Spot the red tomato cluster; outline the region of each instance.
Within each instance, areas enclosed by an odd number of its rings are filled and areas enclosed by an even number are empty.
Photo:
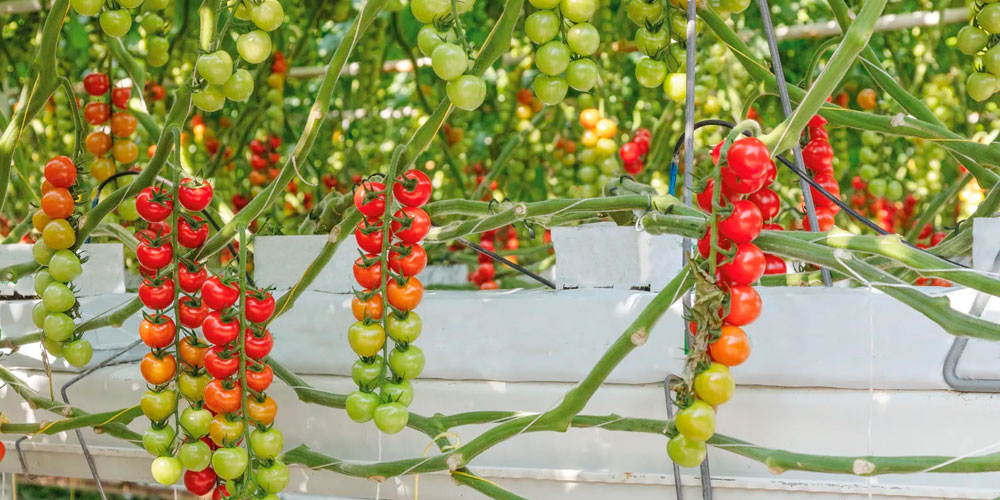
[[[516,99],[518,103],[515,112],[516,116],[522,120],[529,120],[544,107],[543,103],[535,96],[531,89],[523,88],[516,93]]]
[[[354,191],[354,204],[365,218],[355,230],[355,238],[364,255],[356,260],[352,271],[362,290],[356,291],[351,306],[356,322],[348,329],[349,346],[359,357],[352,370],[352,376],[360,388],[349,395],[346,404],[348,415],[358,423],[373,420],[380,431],[391,434],[399,432],[408,422],[408,407],[413,397],[412,379],[420,375],[424,365],[423,351],[412,344],[422,330],[422,320],[414,310],[422,299],[423,287],[417,276],[426,266],[428,256],[420,243],[429,231],[431,219],[421,207],[429,201],[432,191],[430,179],[421,171],[412,169],[399,176],[392,185],[392,197],[387,197],[388,188],[382,182],[364,181]],[[391,351],[386,348],[387,334],[396,345]],[[395,212],[391,211],[395,204],[401,205]]]
[[[813,175],[813,179],[827,191],[839,199],[840,193],[840,187],[834,174],[832,163],[834,156],[834,151],[830,143],[826,129],[826,120],[819,115],[814,115],[810,121],[807,128],[809,140],[802,149],[802,153],[805,166]],[[816,214],[819,231],[829,231],[834,225],[836,216],[840,208],[834,201],[828,198],[815,188],[810,187],[811,194]],[[807,216],[802,217],[802,227],[806,230],[811,230],[811,225]]]
[[[630,141],[623,144],[618,151],[619,155],[623,162],[625,172],[632,175],[640,174],[644,166],[644,161],[649,151],[650,145],[651,134],[648,129],[643,128],[636,131],[633,135]]]
[[[250,148],[251,156],[250,163],[252,170],[249,178],[252,186],[258,186],[264,185],[267,181],[276,178],[280,172],[280,170],[277,165],[282,160],[278,150],[282,143],[280,137],[272,134],[266,140],[254,139],[250,142]]]
[[[116,163],[127,165],[134,163],[138,159],[139,147],[130,139],[135,133],[139,122],[128,109],[128,103],[131,93],[131,88],[122,82],[117,83],[113,89],[107,75],[100,73],[91,73],[84,78],[84,89],[93,99],[84,106],[83,112],[85,120],[96,128],[85,137],[85,148],[97,158],[91,163],[90,174],[101,182],[112,176],[116,170]],[[102,100],[106,95],[108,100]]]

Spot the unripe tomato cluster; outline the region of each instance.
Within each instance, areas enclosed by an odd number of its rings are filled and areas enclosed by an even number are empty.
[[[417,276],[427,264],[427,253],[420,244],[430,228],[430,219],[421,207],[430,199],[432,188],[429,178],[421,171],[412,169],[396,178],[389,189],[385,184],[368,180],[357,187],[354,194],[354,204],[365,218],[355,229],[355,238],[364,255],[355,260],[354,275],[362,290],[356,291],[352,303],[352,313],[357,321],[349,328],[348,338],[351,348],[360,358],[352,368],[352,378],[360,388],[348,396],[346,403],[347,414],[356,422],[374,421],[378,429],[389,434],[398,433],[408,422],[408,407],[413,398],[412,380],[422,373],[425,361],[423,351],[411,343],[420,336],[423,321],[414,310],[423,297],[423,287]],[[390,351],[386,343],[387,334],[396,346]],[[392,210],[397,203],[401,208]]]
[[[966,81],[966,90],[970,97],[977,101],[983,101],[989,98],[1000,89],[1000,51],[997,47],[996,34],[1000,34],[1000,6],[993,2],[975,3],[974,8],[977,11],[972,24],[963,27],[959,32],[957,38],[957,46],[963,54],[974,56],[981,61],[981,69],[971,74]]]
[[[73,226],[75,206],[75,195],[78,176],[78,169],[71,159],[65,156],[58,156],[49,161],[44,168],[41,205],[32,215],[32,226],[42,234],[32,248],[35,261],[43,268],[34,274],[34,290],[41,300],[32,309],[33,323],[42,330],[44,347],[47,352],[58,357],[65,357],[66,361],[73,366],[82,367],[91,361],[93,350],[89,341],[82,338],[82,333],[76,331],[74,318],[79,317],[77,303],[71,282],[82,274],[81,258],[73,249],[76,243],[76,232]]]
[[[418,33],[417,43],[420,50],[425,56],[431,58],[432,67],[436,75],[447,82],[446,93],[455,106],[464,110],[475,110],[484,102],[487,90],[483,77],[468,73],[473,67],[458,17],[472,9],[475,0],[459,0],[454,4],[455,10],[451,1],[443,0],[413,0],[410,5],[412,13],[417,20],[425,24]]]
[[[87,75],[84,79],[84,88],[91,99],[83,108],[85,121],[96,128],[85,137],[85,148],[95,157],[90,166],[90,175],[101,183],[116,173],[116,164],[128,165],[134,163],[139,157],[139,146],[131,140],[137,129],[138,121],[127,108],[132,89],[123,82],[118,82],[112,89],[110,79],[106,74],[94,72]]]
[[[142,36],[145,52],[146,64],[151,67],[162,67],[170,60],[170,44],[166,37],[171,27],[168,21],[173,19],[173,12],[162,12],[170,6],[171,0],[162,0],[158,1],[145,1],[144,10],[139,19],[139,31]]]
[[[599,76],[598,65],[589,57],[596,53],[600,46],[600,34],[597,28],[590,22],[597,10],[598,0],[529,0],[532,6],[538,9],[527,17],[524,24],[526,35],[537,45],[534,56],[536,68],[541,72],[534,78],[533,90],[543,104],[552,105],[562,102],[570,88],[582,92],[591,91]]]
[[[106,35],[118,38],[126,36],[132,28],[133,20],[130,10],[140,8],[147,12],[143,19],[144,32],[148,34],[163,32],[165,22],[160,17],[159,24],[149,20],[149,14],[155,11],[162,11],[171,5],[171,0],[121,0],[106,7],[103,0],[71,0],[71,5],[78,14],[85,16],[94,16],[99,14],[99,24],[102,30]],[[148,56],[147,62],[154,66],[162,66],[168,57],[167,51],[168,45],[164,38],[161,46],[159,42],[155,43],[154,55]],[[147,51],[151,50],[147,44]]]
[[[619,174],[621,169],[616,153],[618,152],[618,145],[615,139],[618,133],[617,123],[611,118],[603,117],[597,108],[588,108],[581,111],[578,121],[584,130],[579,139],[579,144],[583,146],[583,150],[579,153],[579,160],[582,165],[578,171],[579,180],[584,184],[580,187],[580,197],[592,197],[599,196],[604,185],[610,177]]]
[[[195,65],[198,74],[201,78],[200,87],[192,96],[194,105],[207,112],[218,111],[223,107],[227,99],[239,102],[247,101],[254,91],[254,78],[247,69],[237,67],[232,57],[226,50],[218,49],[213,52],[201,55]],[[235,19],[242,21],[250,21],[256,29],[239,34],[236,44],[240,58],[245,62],[252,65],[261,63],[271,57],[272,45],[269,33],[280,27],[285,17],[281,3],[277,0],[264,0],[258,3],[240,1],[234,12]]]
[[[680,9],[669,7],[665,10],[660,0],[629,0],[627,7],[627,13],[631,21],[639,27],[635,35],[635,45],[643,56],[636,64],[635,74],[637,82],[643,87],[652,88],[662,85],[668,97],[675,101],[682,101],[686,93],[685,82],[686,60],[685,50],[681,42],[685,39],[686,13]]]

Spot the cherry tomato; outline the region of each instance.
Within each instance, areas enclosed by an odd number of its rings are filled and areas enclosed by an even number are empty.
[[[722,326],[719,339],[709,345],[709,355],[712,360],[729,367],[736,366],[744,362],[750,356],[750,345],[749,340],[745,332],[739,327],[728,325]]]
[[[832,174],[833,170],[832,164],[834,156],[834,150],[827,140],[814,138],[802,149],[802,153],[805,166],[816,174]]]
[[[711,227],[709,226],[705,235],[700,238],[697,243],[697,247],[700,255],[704,258],[709,258],[711,249],[710,245],[711,245],[710,239],[708,235],[711,233]],[[717,243],[720,250],[729,251],[732,247],[732,242],[723,238],[721,241],[717,240]],[[716,258],[717,262],[721,262],[724,257],[721,252],[718,252]]]
[[[364,252],[371,254],[380,254],[382,249],[383,237],[384,231],[381,230],[382,224],[381,219],[366,219],[359,223],[355,231],[355,238],[358,245]]]
[[[753,322],[759,316],[762,306],[762,302],[759,294],[754,288],[748,285],[735,285],[729,288],[729,313],[723,318],[727,323],[734,326],[744,326]]]
[[[425,267],[427,263],[427,256],[426,252],[421,245],[415,243],[411,244],[404,244],[400,245],[404,250],[408,248],[409,254],[401,255],[394,249],[389,252],[388,262],[390,269],[406,277],[414,276],[422,271]]]
[[[430,179],[426,174],[419,170],[411,169],[402,175],[393,186],[393,192],[395,199],[405,206],[412,207],[420,207],[427,203],[431,196],[432,187]],[[413,182],[413,187],[409,188],[404,184]]]
[[[423,284],[415,277],[411,277],[406,280],[405,284],[401,285],[394,279],[389,280],[386,290],[387,299],[390,305],[402,311],[409,311],[416,308],[422,299],[423,291]]]
[[[273,370],[267,365],[263,365],[263,368],[259,369],[253,365],[246,370],[246,380],[248,388],[249,388],[257,392],[263,392],[269,387],[273,380]]]
[[[354,201],[355,205],[362,214],[369,218],[377,218],[382,216],[385,210],[385,193],[374,194],[377,192],[386,190],[383,183],[371,181],[365,181],[355,189],[354,196]]]
[[[250,445],[255,457],[265,459],[273,459],[279,456],[283,447],[283,435],[280,430],[273,428],[265,430],[255,429],[250,436]]]
[[[189,338],[185,336],[179,341],[178,346],[179,356],[184,364],[191,368],[199,368],[204,366],[204,359],[209,347],[199,341],[198,344],[194,344]],[[182,322],[183,325],[183,317]]]
[[[74,212],[75,206],[73,197],[67,189],[63,188],[52,188],[42,196],[41,203],[41,208],[50,219],[65,219],[71,216]]]
[[[178,218],[177,226],[177,234],[178,244],[183,247],[191,249],[200,247],[204,243],[208,236],[209,232],[209,227],[201,218],[195,215],[186,215],[188,216]],[[190,222],[187,217],[190,217]]]
[[[691,405],[679,411],[675,417],[674,423],[679,433],[691,440],[704,442],[711,438],[714,433],[715,427],[715,410],[708,403],[696,399]]]
[[[140,370],[145,380],[150,384],[156,386],[166,383],[172,379],[176,371],[176,360],[172,354],[167,354],[161,357],[157,357],[154,353],[147,353],[142,359],[140,363]]]
[[[377,428],[387,434],[393,434],[397,433],[407,426],[409,413],[405,406],[398,402],[380,404],[375,410],[374,415],[374,420]]]
[[[730,399],[735,390],[735,382],[730,372],[728,367],[720,363],[711,363],[709,367],[704,371],[695,376],[694,385],[695,392],[699,399],[713,406],[717,406],[725,403]]]
[[[144,279],[138,290],[138,296],[145,307],[156,310],[160,310],[168,308],[173,302],[174,294],[174,281],[166,276],[155,280]]]
[[[130,97],[131,93],[131,87],[117,87],[112,90],[111,100],[115,107],[122,109],[127,109],[127,102]]]
[[[816,182],[834,197],[839,198],[840,190],[839,184],[832,174],[820,174],[813,177]],[[810,190],[815,207],[829,207],[835,205],[835,202],[810,185]]]
[[[189,265],[185,263],[181,263],[178,268],[178,286],[185,292],[191,294],[197,293],[208,277],[207,271],[203,265]]]
[[[860,108],[866,110],[873,110],[876,106],[876,101],[877,97],[876,93],[873,89],[867,88],[858,92],[857,97],[857,103]]]
[[[184,474],[184,483],[186,488],[192,495],[199,496],[203,496],[212,491],[216,484],[217,479],[217,475],[211,467],[207,467],[200,471],[187,470]]]
[[[162,421],[174,414],[177,402],[177,397],[175,392],[171,390],[158,391],[148,390],[140,400],[140,407],[144,415],[151,420],[155,422]]]
[[[208,314],[202,324],[202,331],[207,341],[215,345],[226,345],[236,339],[239,332],[239,323],[237,319],[229,319],[223,318],[220,312],[216,310]]]
[[[242,419],[237,417],[231,421],[225,414],[218,414],[213,417],[209,423],[209,433],[210,441],[217,446],[226,446],[227,444],[236,443],[240,441],[244,433],[245,428]]]
[[[84,107],[84,119],[90,124],[96,126],[102,125],[108,121],[110,114],[110,108],[106,103],[100,102],[89,102]]]
[[[381,325],[377,323],[365,324],[361,320],[350,327],[348,333],[348,338],[350,346],[355,353],[362,357],[370,357],[375,355],[380,352],[385,341],[385,333]]]
[[[178,201],[189,211],[196,212],[204,210],[211,202],[213,195],[213,187],[206,181],[200,181],[189,178],[184,178],[178,191]]]
[[[171,263],[173,256],[173,248],[170,242],[165,241],[158,243],[139,243],[136,249],[136,256],[139,264],[147,269],[154,270],[162,269]]]
[[[763,220],[770,220],[777,216],[780,210],[781,201],[778,195],[772,190],[765,187],[751,194],[748,198],[750,202],[757,206],[762,216]]]
[[[724,218],[718,221],[719,235],[738,244],[751,242],[757,237],[762,229],[763,221],[762,215],[760,209],[750,201],[746,200],[741,200],[734,203],[731,214]]]
[[[175,338],[175,326],[173,320],[166,316],[160,315],[145,318],[140,322],[139,331],[140,337],[147,346],[156,349],[161,349],[172,344]]]
[[[419,208],[409,207],[405,207],[394,214],[394,219],[391,225],[391,230],[394,236],[407,243],[418,243],[425,237],[430,228],[430,218],[425,211]],[[404,223],[398,221],[401,220],[408,221],[408,225]]]
[[[204,395],[206,407],[214,412],[223,414],[235,412],[240,408],[241,402],[242,392],[239,385],[233,385],[232,388],[226,388],[222,380],[212,380],[205,389]]]
[[[765,266],[765,260],[762,252],[757,246],[752,243],[737,244],[737,249],[732,261],[724,264],[719,267],[720,274],[724,281],[731,285],[748,285],[759,279],[763,273]]]
[[[363,288],[370,289],[379,288],[381,285],[381,262],[375,262],[368,267],[364,267],[364,261],[367,259],[375,259],[379,256],[373,254],[369,254],[364,257],[358,257],[355,261],[353,268],[354,276],[356,280]]]
[[[169,217],[173,209],[173,201],[167,191],[160,187],[147,187],[140,192],[136,198],[136,208],[142,218],[148,222],[160,222]]]
[[[667,449],[669,458],[679,466],[691,468],[699,466],[704,460],[707,454],[707,447],[704,442],[692,440],[687,438],[680,433],[668,441]]]
[[[701,193],[697,194],[697,201],[699,206],[708,213],[711,213],[712,209],[712,204],[714,197],[714,179],[711,178],[707,181],[705,189]],[[740,194],[730,191],[723,185],[723,195],[726,201],[733,203],[740,200]]]
[[[126,138],[135,133],[138,123],[136,118],[131,113],[125,112],[115,112],[110,119],[110,128],[113,135],[120,138]]]
[[[248,357],[252,359],[259,360],[267,356],[273,347],[273,338],[270,332],[265,329],[259,333],[252,332],[248,329],[245,333],[245,351]]]
[[[233,306],[239,298],[239,288],[224,281],[217,276],[213,276],[205,280],[201,287],[202,299],[205,303],[209,307],[215,310],[221,310]]]
[[[764,175],[770,154],[765,144],[755,137],[743,137],[733,142],[727,154],[727,164],[731,172],[736,176],[742,179],[754,179]]]
[[[772,254],[765,254],[766,264],[764,275],[769,275],[784,274],[787,272],[784,260],[777,256]]]
[[[274,313],[276,305],[274,298],[270,292],[262,289],[256,290],[248,290],[246,295],[245,306],[245,316],[248,321],[260,324],[267,322]]]
[[[835,224],[835,217],[832,211],[824,207],[816,207],[815,212],[819,231],[827,231],[833,228]],[[802,220],[803,229],[811,232],[812,228],[808,216],[804,216]]]
[[[112,142],[110,135],[101,131],[96,131],[89,133],[85,139],[85,146],[88,152],[96,156],[102,156],[106,154],[111,150]]]
[[[264,400],[260,401],[255,397],[248,398],[247,405],[247,413],[251,423],[261,424],[267,426],[273,424],[277,411],[277,405],[273,399],[269,396],[265,396]]]
[[[721,168],[721,175],[724,187],[736,193],[743,194],[750,194],[762,188],[767,182],[767,175],[762,175],[752,178],[738,176],[728,167]]]
[[[118,162],[124,164],[129,164],[137,160],[139,152],[138,147],[134,142],[127,140],[119,140],[121,141],[114,142],[112,148],[112,157]]]
[[[353,314],[357,321],[362,321],[367,318],[376,321],[382,319],[383,309],[383,302],[380,294],[375,293],[369,299],[363,300],[356,296],[352,299],[351,306]],[[367,290],[363,293],[369,293],[371,290]]]
[[[83,83],[85,91],[92,96],[100,96],[106,94],[110,87],[110,80],[107,75],[100,73],[91,73],[84,77]]]
[[[44,171],[44,176],[47,181],[55,187],[60,188],[68,188],[77,182],[77,172],[76,167],[72,160],[65,156],[59,156],[49,161],[45,166]]]
[[[225,353],[227,346],[221,345],[217,345],[208,350],[204,357],[204,366],[207,373],[216,379],[225,379],[236,373],[239,369],[240,361],[239,354],[235,353],[229,354],[227,358]]]

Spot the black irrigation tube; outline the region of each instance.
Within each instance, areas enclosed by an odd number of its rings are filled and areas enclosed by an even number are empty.
[[[457,238],[457,242],[478,252],[504,264],[529,277],[551,288],[555,289],[557,284],[509,260],[498,254],[464,238]]]

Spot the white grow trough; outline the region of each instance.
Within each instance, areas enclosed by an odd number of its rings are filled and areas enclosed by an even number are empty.
[[[881,293],[863,288],[761,288],[765,312],[750,328],[754,352],[745,364],[733,370],[741,387],[719,413],[718,431],[759,445],[812,453],[846,455],[973,455],[1000,449],[1000,395],[950,392],[942,377],[942,364],[953,338],[925,317]],[[426,329],[419,342],[427,356],[427,369],[417,384],[413,410],[425,414],[486,410],[547,411],[583,375],[654,294],[640,287],[661,288],[679,265],[678,239],[636,233],[632,228],[597,227],[554,231],[557,256],[559,291],[428,292],[420,309]],[[538,433],[515,437],[477,458],[470,468],[484,477],[530,499],[643,500],[674,498],[673,479],[662,436],[574,428],[566,433]],[[911,474],[866,478],[798,472],[775,475],[763,465],[714,448],[710,457],[715,499],[991,499],[1000,496],[1000,474]],[[355,358],[348,348],[350,265],[356,250],[345,243],[322,276],[272,328],[276,341],[273,356],[317,387],[343,393],[353,389],[348,370]],[[411,430],[384,437],[371,425],[354,424],[340,411],[296,402],[292,391],[276,380],[271,392],[279,402],[278,423],[289,447],[302,443],[342,459],[372,461],[420,456],[430,440]],[[584,412],[666,419],[662,379],[682,369],[682,320],[677,306],[662,318],[646,344],[621,363]],[[135,406],[145,386],[134,364],[105,369],[71,387],[71,401],[87,411]],[[259,238],[256,257],[258,282],[274,281],[286,290],[311,260],[325,236],[299,238],[295,243]],[[73,433],[33,437],[25,446],[28,469],[35,474],[90,477]],[[146,452],[109,437],[85,432],[103,479],[151,481]],[[371,481],[293,467],[292,492],[331,498],[375,498],[377,486]],[[973,340],[958,368],[962,376],[1000,378],[1000,346]],[[445,473],[420,477],[420,498],[439,500],[483,498],[470,488],[456,486]],[[89,334],[98,351],[95,362],[137,338],[137,317],[118,328],[105,328]],[[32,332],[29,301],[0,302],[0,329],[7,338]],[[3,361],[40,392],[48,392],[37,350],[29,347]],[[0,389],[0,409],[14,422],[53,420],[54,414],[29,409],[7,386]],[[96,315],[133,297],[118,290],[81,298],[85,316]],[[413,476],[382,483],[380,498],[413,499]],[[947,295],[956,309],[968,311],[975,293],[955,288],[927,292]],[[688,499],[701,498],[697,469],[683,469],[683,482]],[[9,450],[0,471],[20,471],[11,436],[2,436]],[[996,240],[976,243],[976,265],[986,254],[990,260],[1000,246]],[[53,379],[57,387],[73,376],[73,368],[57,363]],[[976,234],[997,234],[998,221],[976,221]],[[1000,300],[992,300],[983,317],[1000,322]],[[485,427],[465,427],[454,430],[466,443]],[[618,241],[587,245],[586,238],[611,232]],[[617,267],[588,275],[588,268],[614,262]],[[130,426],[141,433],[147,423],[140,417]],[[619,262],[623,253],[635,261]]]

